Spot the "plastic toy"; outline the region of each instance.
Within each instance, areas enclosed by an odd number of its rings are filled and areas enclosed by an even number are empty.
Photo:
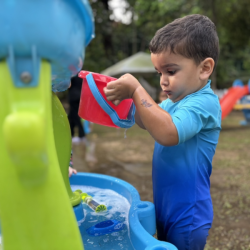
[[[107,208],[104,204],[100,204],[94,200],[92,199],[94,198],[86,193],[84,193],[80,190],[77,190],[73,193],[79,193],[81,197],[83,202],[87,204],[91,209],[98,213],[98,212],[102,212],[107,210]]]
[[[239,101],[240,102],[234,105],[234,109],[241,110],[243,113],[245,118],[246,119],[240,122],[241,125],[250,125],[250,95],[247,95],[250,94],[250,79],[248,82],[248,87],[249,91],[248,94],[242,97]],[[242,81],[240,80],[235,80],[233,84],[233,86],[239,86],[243,88],[244,88],[244,85]]]
[[[124,100],[116,107],[112,102],[107,101],[106,97],[102,89],[107,85],[108,82],[115,80],[115,78],[91,72],[86,71],[82,71],[77,75],[82,78],[83,78],[83,82],[79,110],[79,116],[89,121],[99,124],[112,127],[116,127],[129,128],[135,124],[134,116],[135,112],[135,107],[132,99],[128,99]]]
[[[130,184],[120,179],[106,175],[90,173],[78,173],[77,175],[73,175],[70,179],[70,185],[83,185],[113,190],[121,195],[127,199],[131,206],[129,212],[129,218],[128,216],[130,237],[133,246],[135,250],[177,250],[177,248],[171,244],[166,242],[159,241],[153,237],[156,231],[156,226],[155,211],[154,204],[150,202],[145,201],[141,201],[138,191]]]
[[[82,198],[79,193],[71,191],[68,176],[68,167],[71,151],[71,138],[69,125],[66,113],[57,97],[51,90],[60,91],[67,89],[71,75],[76,73],[81,67],[85,47],[93,37],[93,19],[89,5],[86,0],[44,0],[40,1],[20,0],[1,0],[0,5],[0,73],[0,154],[1,158],[0,179],[0,208],[1,230],[4,250],[44,250],[51,249],[70,250],[83,250],[84,247],[78,225],[84,222]],[[135,249],[160,250],[177,250],[174,246],[165,242],[159,242],[150,235],[155,233],[155,219],[153,203],[140,203],[138,192],[130,185],[112,177],[88,176],[85,180],[80,173],[81,179],[71,179],[87,185],[98,185],[102,188],[110,188],[127,198],[131,204],[130,219],[131,240]],[[125,122],[118,120],[122,125],[128,125],[129,121]]]
[[[56,91],[62,91],[68,88],[71,75],[77,73],[81,68],[84,49],[93,37],[93,19],[90,7],[87,1],[73,0],[42,1],[16,0],[2,0],[0,4],[0,31],[1,35],[0,44],[0,151],[2,165],[0,169],[0,211],[2,236],[5,250],[17,249],[22,250],[67,249],[82,250],[83,246],[81,237],[72,207],[81,203],[81,197],[71,191],[68,178],[68,165],[71,147],[71,137],[69,131],[69,124],[63,122],[63,116],[58,121],[53,114],[61,109],[56,105],[57,97],[52,95],[51,88]],[[65,112],[61,114],[67,119]]]
[[[250,122],[250,109],[245,105],[249,103],[246,98],[246,95],[250,94],[250,80],[247,85],[244,86],[241,80],[235,80],[233,84],[233,87],[229,88],[228,92],[220,99],[220,103],[222,111],[222,119],[224,119],[233,109],[234,108],[237,101],[241,100],[241,105],[240,103],[241,109],[242,109],[246,119],[246,123]],[[238,105],[238,109],[240,108]]]
[[[7,0],[0,1],[0,34],[2,34],[0,41],[0,59],[6,58],[14,83],[17,87],[36,86],[38,82],[41,58],[50,61],[52,73],[52,87],[53,91],[65,91],[69,86],[71,76],[77,74],[81,69],[85,52],[84,48],[87,46],[94,36],[94,26],[92,12],[87,0],[64,0],[52,1],[46,0],[42,1],[16,0],[11,1]]]
[[[102,212],[107,210],[107,208],[104,204],[100,204],[94,200],[92,199],[94,198],[86,193],[82,193],[81,195],[83,202],[85,202],[90,208],[96,212]]]
[[[112,233],[115,232],[117,232],[123,229],[124,225],[122,222],[115,220],[105,220],[107,221],[103,221],[87,229],[87,233],[92,236],[99,236]]]

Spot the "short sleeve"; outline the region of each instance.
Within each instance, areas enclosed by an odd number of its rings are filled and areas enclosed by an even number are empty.
[[[178,132],[179,142],[178,144],[182,143],[190,139],[204,129],[210,130],[215,128],[221,129],[221,110],[219,102],[217,96],[207,95],[202,100],[199,98],[190,98],[180,105],[171,116],[174,123]]]

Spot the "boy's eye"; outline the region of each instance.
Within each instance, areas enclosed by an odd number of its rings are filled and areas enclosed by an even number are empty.
[[[173,75],[176,73],[176,70],[170,70],[169,69],[168,74]]]

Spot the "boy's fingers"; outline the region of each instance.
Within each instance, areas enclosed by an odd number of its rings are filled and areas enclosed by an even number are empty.
[[[122,81],[123,81],[122,78],[119,78],[119,79],[112,81],[108,83],[107,84],[107,88],[110,89],[114,89],[118,86],[121,85]]]
[[[109,90],[105,88],[103,89],[106,96],[106,98],[108,101],[112,101],[118,99],[117,96],[117,95],[114,90],[110,89],[112,90]]]
[[[116,81],[112,81],[108,83],[107,84],[107,89],[114,89],[116,84],[117,84],[118,80],[114,80]]]
[[[123,75],[118,79],[126,78],[130,76],[130,75],[131,74],[127,73]]]
[[[114,95],[109,95],[111,96],[106,96],[106,99],[109,101],[113,101],[117,99]]]
[[[113,101],[113,104],[117,106],[118,105],[119,105],[121,101],[120,100],[117,100]]]
[[[113,89],[107,89],[107,88],[106,86],[103,90],[106,96],[110,96],[113,95]]]

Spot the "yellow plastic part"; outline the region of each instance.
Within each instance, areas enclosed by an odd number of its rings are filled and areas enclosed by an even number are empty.
[[[250,109],[250,104],[248,103],[244,103],[246,104],[236,104],[234,105],[234,109],[237,110]]]
[[[60,146],[55,140],[59,136],[54,136],[52,119],[51,71],[49,62],[42,61],[40,71],[39,83],[37,87],[29,88],[16,88],[13,84],[6,61],[1,61],[0,66],[0,156],[1,161],[0,174],[0,209],[1,231],[5,250],[46,250],[50,249],[61,250],[83,250],[83,244],[72,207],[68,197],[69,190],[65,187],[63,175],[60,170],[59,163],[65,166],[69,163],[69,153],[65,154],[65,159],[61,158],[62,147],[69,149],[70,142],[67,134],[61,139]],[[60,126],[54,125],[54,131]]]

